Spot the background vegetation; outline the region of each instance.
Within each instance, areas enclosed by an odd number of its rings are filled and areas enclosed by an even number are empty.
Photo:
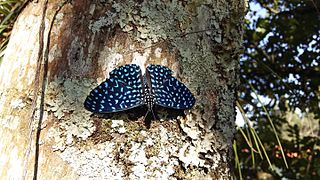
[[[0,0],[0,62],[1,64],[1,60],[4,54],[4,51],[6,47],[9,40],[9,39],[13,25],[17,16],[23,8],[27,1],[23,2],[22,0]]]
[[[320,0],[250,0],[250,8],[245,25],[245,39],[244,43],[245,51],[241,59],[241,86],[239,90],[239,99],[237,105],[244,117],[246,124],[242,127],[238,127],[234,149],[236,153],[235,164],[238,169],[236,176],[241,179],[278,179],[282,178],[293,179],[320,179],[320,145],[319,141],[320,133],[319,127],[320,109],[320,70],[319,66],[320,60]],[[23,8],[27,1],[5,0],[0,2],[0,62],[9,39],[13,24],[18,14]]]
[[[239,93],[239,107],[244,109],[248,121],[244,127],[238,129],[237,139],[238,167],[241,167],[241,174],[244,179],[260,179],[264,178],[287,179],[320,179],[319,137],[320,99],[320,14],[320,0],[251,0],[245,28],[245,51],[241,58],[241,85]]]

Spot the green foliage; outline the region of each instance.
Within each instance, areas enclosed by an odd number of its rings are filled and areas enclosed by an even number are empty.
[[[13,25],[18,14],[22,8],[24,3],[23,4],[21,0],[2,0],[4,1],[0,1],[0,63],[4,53],[4,51],[6,47],[9,40],[9,39]]]
[[[239,130],[237,136],[238,160],[241,164],[243,179],[256,179],[269,177],[295,179],[320,179],[320,145],[319,141],[320,95],[320,70],[319,66],[320,60],[320,1],[311,0],[307,1],[286,0],[288,1],[252,0],[251,5],[260,6],[263,12],[257,19],[258,12],[251,11],[245,27],[245,52],[241,59],[241,83],[238,108],[243,106],[250,120],[244,130],[250,132],[254,129],[257,134],[249,133],[245,134],[243,130]],[[255,152],[259,146],[250,144],[254,138],[261,140],[261,148],[267,152],[262,157],[260,151]],[[298,115],[293,112],[297,109],[302,111]],[[269,160],[262,159],[267,156]]]
[[[293,110],[297,107],[304,111],[308,110],[315,113],[318,117],[320,115],[319,106],[320,92],[319,94],[320,74],[320,70],[319,66],[320,60],[320,15],[315,6],[309,1],[300,1],[290,0],[277,2],[266,0],[256,1],[264,8],[268,10],[264,17],[260,17],[251,24],[246,24],[245,41],[244,45],[246,49],[241,62],[242,85],[241,90],[242,94],[241,98],[245,99],[248,104],[255,104],[248,83],[253,84],[258,91],[260,95],[276,100],[267,105],[271,108],[278,104],[280,109],[284,111],[288,109]],[[288,100],[288,107],[282,104]],[[262,112],[258,108],[255,113]],[[283,102],[278,100],[282,98]]]

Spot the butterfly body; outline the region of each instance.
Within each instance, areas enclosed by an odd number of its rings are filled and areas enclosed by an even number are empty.
[[[145,75],[142,75],[140,67],[135,64],[128,64],[115,69],[109,73],[109,78],[90,92],[84,103],[85,108],[90,111],[100,113],[109,113],[121,111],[144,105],[148,106],[148,111],[154,112],[151,110],[155,104],[164,107],[176,109],[189,109],[194,105],[195,99],[186,86],[172,76],[172,71],[166,67],[159,65],[150,65],[147,67]]]

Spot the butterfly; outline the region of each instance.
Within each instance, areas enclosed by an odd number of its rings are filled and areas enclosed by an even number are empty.
[[[169,68],[159,65],[151,64],[147,66],[145,74],[143,76],[139,66],[135,64],[126,64],[128,65],[121,66],[113,70],[109,74],[109,78],[91,91],[84,103],[84,107],[91,112],[100,113],[109,113],[122,111],[144,105],[148,107],[146,115],[151,111],[155,120],[156,119],[153,111],[153,107],[155,104],[163,107],[175,109],[191,109],[195,103],[195,98],[187,87],[173,76],[172,77],[172,72]]]

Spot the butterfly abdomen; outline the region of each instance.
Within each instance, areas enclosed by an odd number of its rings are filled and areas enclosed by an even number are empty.
[[[150,90],[148,89],[146,89],[144,96],[145,96],[144,101],[145,105],[146,104],[148,108],[148,110],[152,110],[152,109],[154,105],[154,94],[150,93]]]

